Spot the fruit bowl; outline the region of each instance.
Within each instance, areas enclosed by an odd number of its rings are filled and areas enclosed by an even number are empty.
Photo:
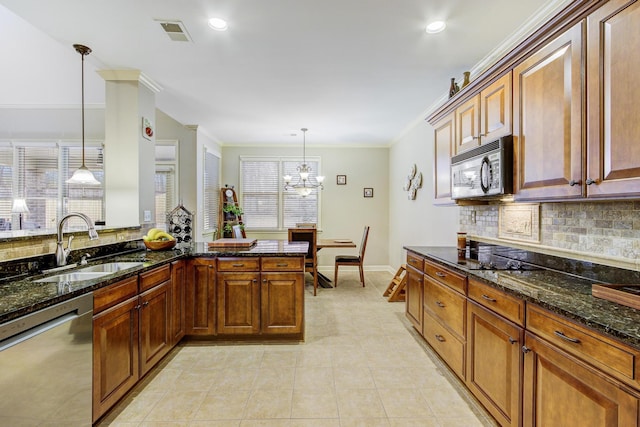
[[[176,244],[176,240],[170,240],[146,241],[142,240],[145,245],[147,249],[154,251],[159,251],[172,249]]]

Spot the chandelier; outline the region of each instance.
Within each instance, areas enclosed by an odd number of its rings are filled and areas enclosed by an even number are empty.
[[[303,162],[296,168],[299,174],[298,181],[294,184],[290,183],[293,179],[291,175],[286,175],[283,177],[285,184],[284,189],[287,190],[294,189],[300,196],[305,197],[309,195],[315,189],[323,189],[322,183],[324,180],[324,176],[315,176],[315,184],[309,180],[311,169],[306,163],[306,136],[307,128],[301,128],[303,135]]]

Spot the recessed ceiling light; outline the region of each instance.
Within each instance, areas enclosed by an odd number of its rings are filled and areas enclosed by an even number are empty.
[[[430,34],[433,34],[438,33],[442,31],[446,28],[446,23],[443,21],[433,21],[426,26],[426,32]]]
[[[226,31],[228,28],[228,23],[224,19],[218,18],[210,18],[208,21],[208,25],[213,29],[217,31]]]

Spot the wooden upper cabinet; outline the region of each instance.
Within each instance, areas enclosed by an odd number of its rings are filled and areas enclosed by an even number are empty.
[[[460,153],[476,147],[480,145],[480,94],[474,96],[455,109],[455,154]]]
[[[455,128],[455,115],[451,113],[434,125],[434,157],[435,161],[434,168],[434,204],[449,204],[453,203],[451,196],[451,173],[450,169],[451,163],[451,157],[453,156]]]
[[[639,196],[640,192],[640,153],[638,140],[640,133],[640,123],[637,104],[640,97],[640,87],[635,80],[635,76],[640,67],[640,31],[640,2],[629,0],[611,0],[587,18],[587,35],[588,39],[587,64],[588,87],[587,98],[588,124],[588,158],[586,178],[587,197],[602,198]]]
[[[512,94],[511,73],[507,73],[490,85],[455,109],[455,153],[457,154],[485,143],[491,142],[501,137],[512,133]]]
[[[583,41],[584,23],[580,22],[542,48],[535,52],[513,70],[514,130],[514,159],[516,175],[516,188],[515,199],[520,200],[534,200],[574,198],[583,196],[582,173],[583,155],[582,151],[583,131]]]
[[[507,73],[480,93],[480,99],[481,103],[480,110],[480,127],[481,143],[486,143],[494,141],[501,137],[512,133],[512,77],[511,73]]]

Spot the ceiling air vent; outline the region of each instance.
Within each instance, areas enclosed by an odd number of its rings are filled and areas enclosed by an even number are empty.
[[[167,34],[171,40],[175,41],[186,42],[190,42],[191,38],[186,29],[184,25],[181,21],[176,21],[158,20],[158,21],[163,29]]]

